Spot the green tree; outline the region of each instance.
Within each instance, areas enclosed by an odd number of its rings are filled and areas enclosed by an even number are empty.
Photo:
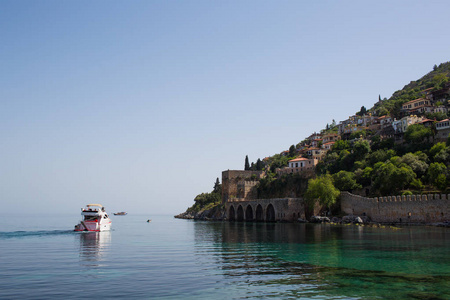
[[[429,152],[430,158],[436,159],[435,158],[435,156],[441,151],[446,149],[446,144],[442,142],[440,142],[432,146]]]
[[[432,131],[431,129],[420,124],[414,124],[409,126],[408,127],[404,136],[406,141],[409,143],[418,144],[424,143],[428,141],[428,140],[432,135]]]
[[[315,200],[318,199],[320,204],[325,206],[328,208],[336,202],[337,198],[340,194],[339,190],[334,187],[333,182],[331,175],[327,174],[326,175],[320,176],[314,179],[310,179],[308,182],[308,186],[307,190],[305,194],[305,198],[310,206],[313,207]]]
[[[222,190],[222,187],[220,183],[219,178],[216,178],[216,181],[214,185],[213,192],[213,193],[217,193],[221,194]]]
[[[289,149],[289,155],[290,157],[294,157],[296,154],[296,149],[295,145],[291,145]]]
[[[371,180],[373,169],[370,167],[366,167],[363,169],[357,169],[355,172],[355,178],[358,184],[359,184],[362,186],[368,186],[371,184]]]
[[[351,172],[344,171],[340,171],[332,176],[334,182],[334,186],[341,191],[352,191],[350,190],[361,188],[362,186],[356,182],[355,175],[355,173]]]
[[[360,110],[356,115],[362,116],[366,114],[367,110],[365,107],[366,106],[362,106]]]
[[[353,146],[353,152],[357,160],[360,159],[364,158],[366,154],[368,154],[371,150],[369,142],[366,140],[359,140],[355,142]]]
[[[446,175],[442,174],[439,174],[435,180],[434,183],[435,186],[442,191],[445,191],[448,185],[448,181]]]
[[[424,161],[419,158],[419,156],[412,153],[408,153],[401,157],[402,158],[398,161],[402,164],[408,165],[416,174],[418,177],[424,176],[428,168],[428,164]]]
[[[262,161],[258,158],[257,162],[256,163],[256,170],[259,171],[263,170],[263,165]]]
[[[447,168],[445,164],[441,163],[431,163],[429,167],[427,172],[428,182],[439,188],[442,181],[442,176],[439,175],[443,174],[446,178],[447,174]]]
[[[441,73],[434,76],[432,82],[433,80],[434,86],[435,88],[439,89],[443,88],[444,85],[447,81],[448,83],[448,78],[446,74],[445,73]]]
[[[244,170],[250,170],[250,166],[249,162],[248,155],[246,155],[245,160],[245,165]]]
[[[372,179],[374,183],[374,187],[380,191],[382,195],[386,195],[391,194],[408,186],[416,179],[416,175],[410,167],[406,166],[396,167],[390,160],[385,163],[381,162],[376,163],[374,167],[373,175]]]
[[[351,140],[359,138],[364,138],[368,135],[367,134],[366,130],[361,130],[354,132],[350,134],[349,139]]]
[[[334,143],[336,144],[333,144],[332,149],[334,151],[339,151],[343,150],[350,149],[350,143],[349,145],[348,141],[343,140],[339,140]]]

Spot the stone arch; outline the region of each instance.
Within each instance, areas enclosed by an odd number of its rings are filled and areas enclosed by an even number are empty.
[[[233,205],[231,205],[229,209],[228,219],[231,221],[234,221],[236,217],[235,213],[235,209]]]
[[[266,219],[264,219],[268,222],[274,222],[275,220],[275,212],[274,208],[272,204],[269,204],[266,209]]]
[[[244,219],[244,211],[242,205],[239,205],[237,211],[236,220],[239,221],[243,221]]]
[[[247,205],[245,212],[245,220],[248,221],[253,221],[254,219],[253,213],[253,209],[251,205],[249,205],[251,204]]]
[[[262,206],[259,203],[256,208],[256,221],[260,221],[258,222],[264,221],[263,210]]]

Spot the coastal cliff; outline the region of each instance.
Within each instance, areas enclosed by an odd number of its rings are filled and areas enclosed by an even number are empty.
[[[186,211],[175,216],[174,217],[179,219],[183,219],[206,220],[210,220],[221,221],[226,219],[226,212],[224,206],[221,204],[216,204],[218,205],[210,206],[206,207],[199,210],[194,210],[190,208],[189,207]]]

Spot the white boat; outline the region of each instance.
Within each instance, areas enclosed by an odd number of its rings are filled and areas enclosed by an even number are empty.
[[[127,212],[116,212],[118,213],[114,213],[114,215],[127,215]]]
[[[106,231],[111,229],[111,221],[106,212],[104,207],[100,204],[89,204],[85,206],[87,207],[81,209],[81,214],[83,218],[79,224],[75,225],[75,231],[94,231],[92,232]]]

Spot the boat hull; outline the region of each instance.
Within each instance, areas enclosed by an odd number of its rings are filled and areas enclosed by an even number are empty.
[[[107,231],[111,229],[111,221],[105,220],[107,222],[103,222],[101,223],[95,222],[83,221],[76,225],[74,231],[85,231],[94,232]]]

